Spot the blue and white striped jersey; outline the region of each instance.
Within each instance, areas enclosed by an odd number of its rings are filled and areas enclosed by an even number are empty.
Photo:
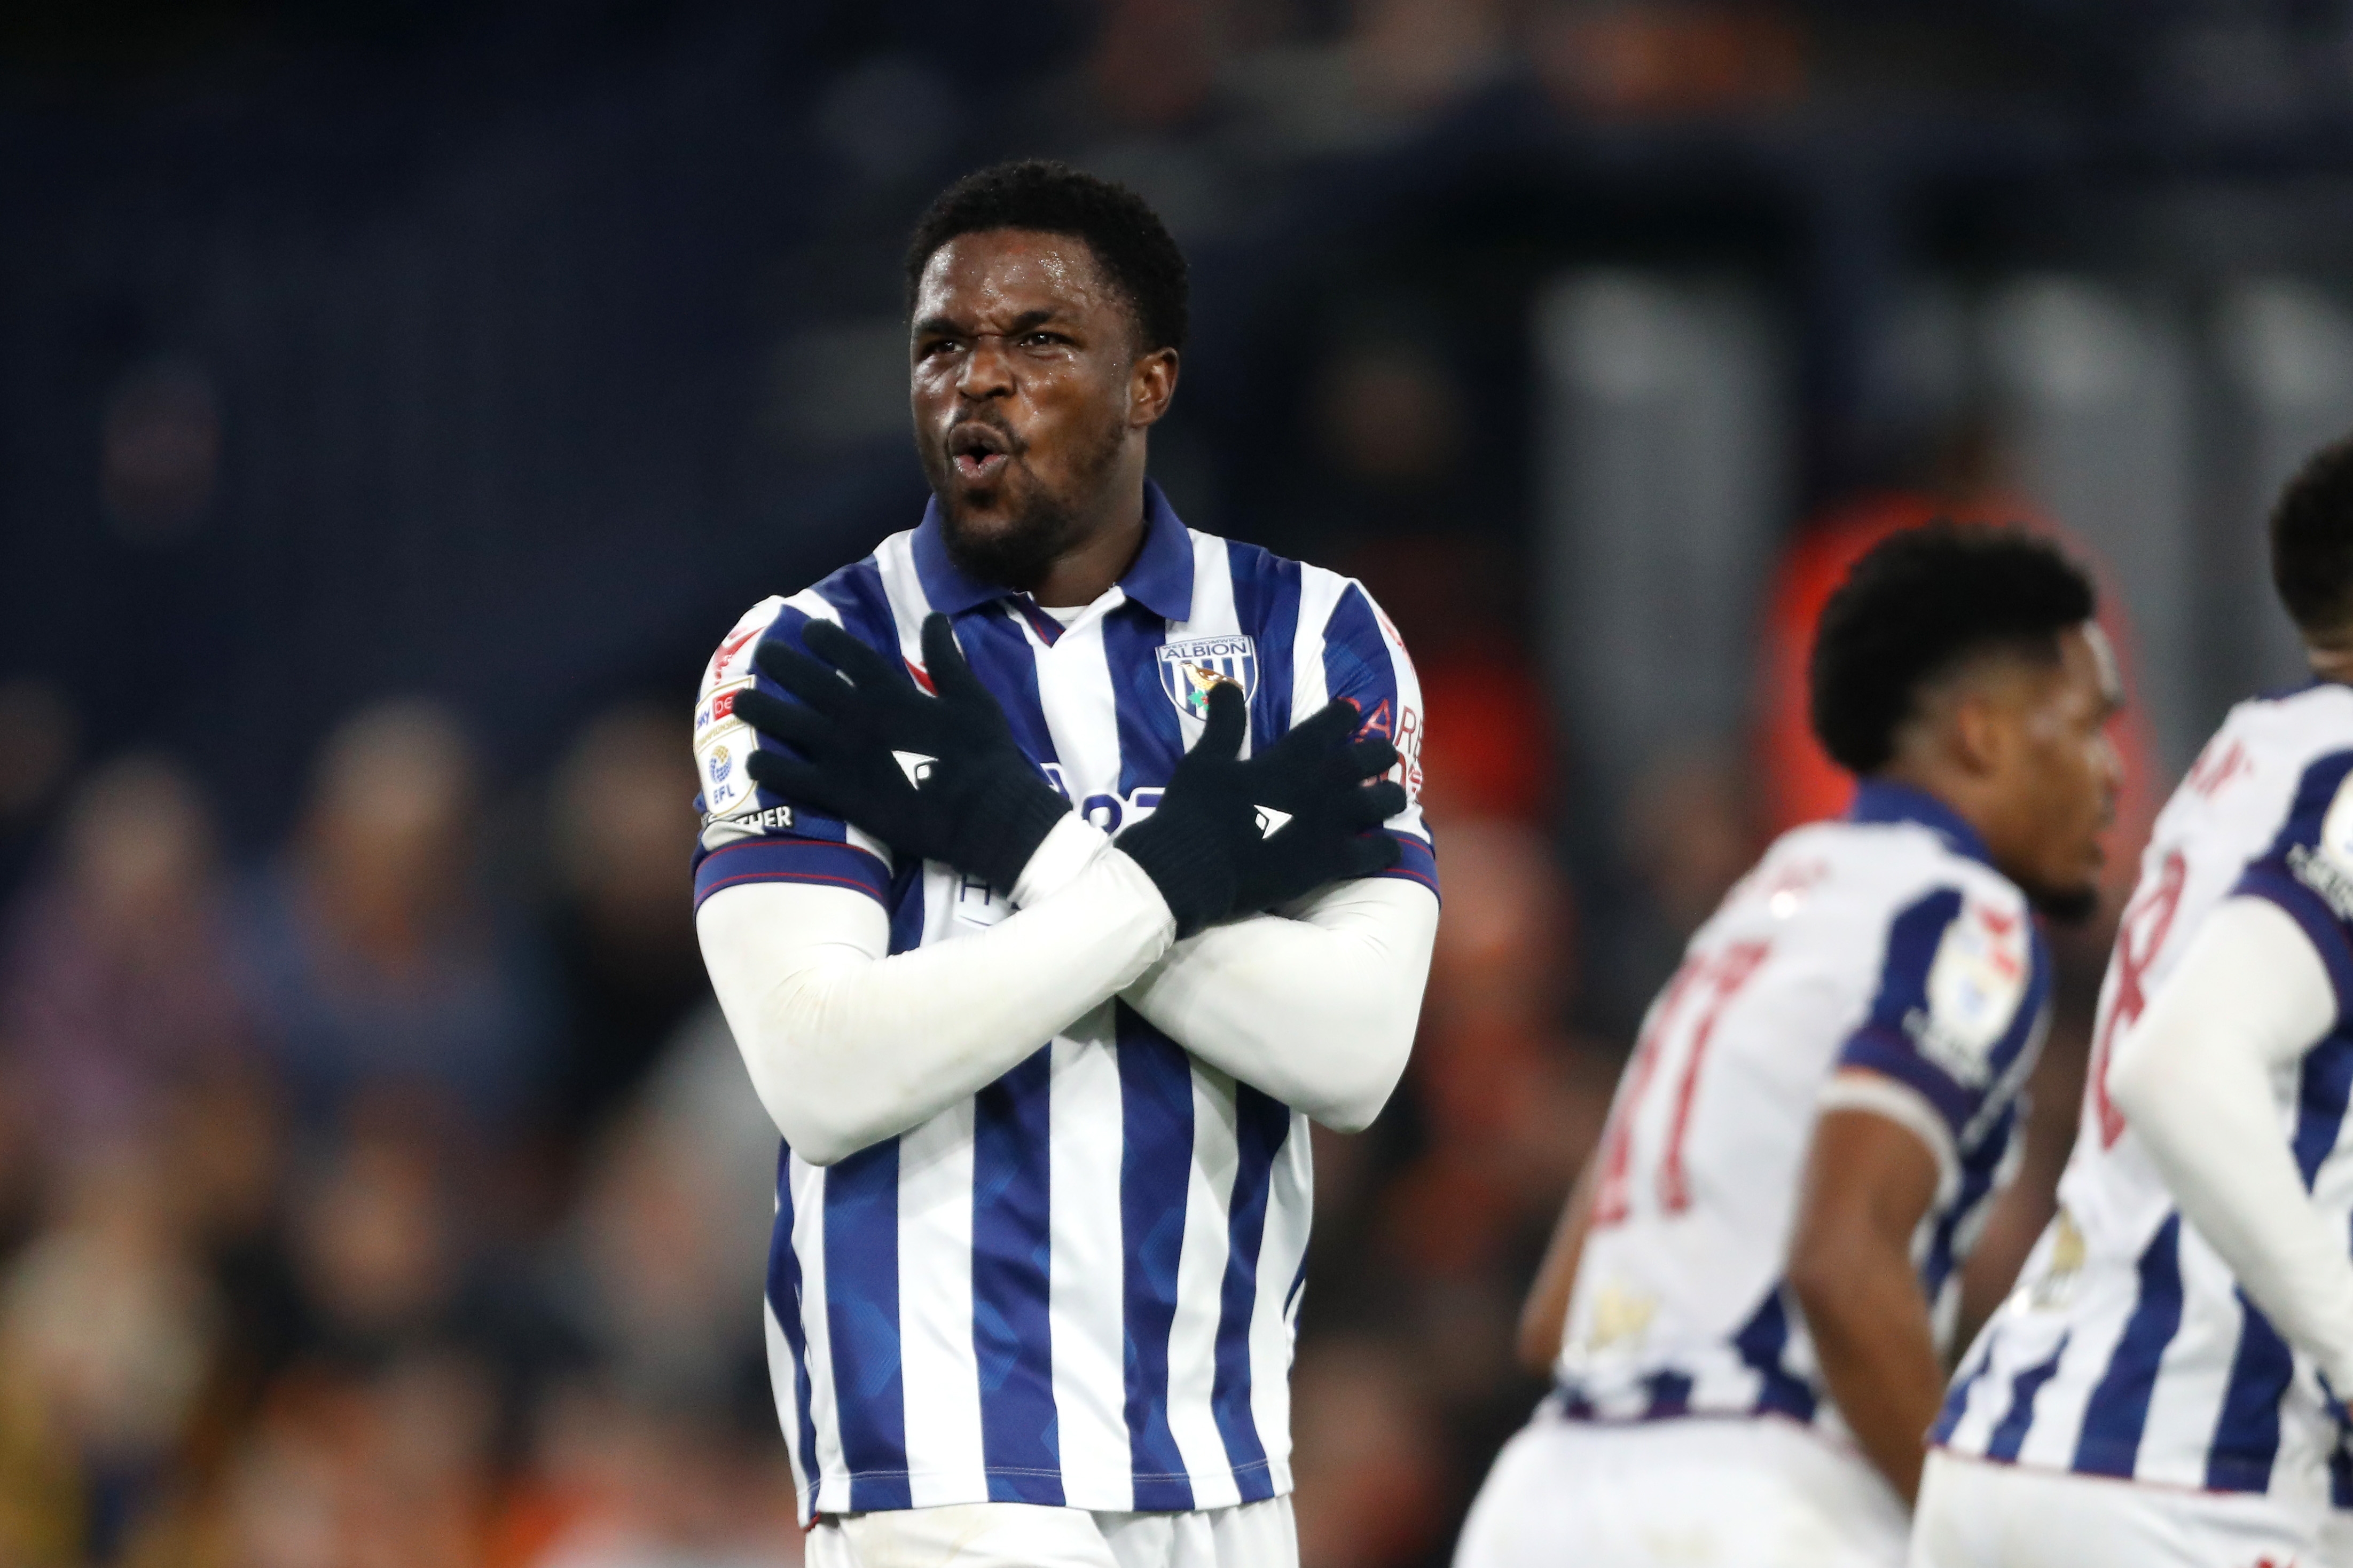
[[[1303,1115],[1201,1063],[1116,998],[1080,1019],[995,1084],[913,1130],[822,1169],[782,1150],[766,1304],[772,1374],[804,1515],[997,1500],[1109,1510],[1187,1510],[1262,1500],[1289,1490],[1288,1373],[1312,1209],[1309,1132]],[[902,865],[859,830],[753,788],[744,757],[761,739],[731,713],[760,641],[825,617],[920,672],[920,626],[931,611],[949,613],[969,664],[1001,703],[1024,750],[1092,822],[1111,830],[1148,813],[1202,724],[1212,676],[1239,681],[1249,696],[1250,743],[1261,747],[1335,698],[1356,705],[1364,731],[1393,740],[1409,792],[1417,793],[1422,697],[1401,642],[1362,586],[1334,574],[1185,528],[1156,487],[1148,487],[1146,541],[1118,587],[1065,625],[1029,599],[970,581],[948,559],[936,513],[808,591],[756,605],[723,641],[707,670],[694,723],[705,823],[694,867],[697,901],[743,881],[805,881],[860,889],[889,910],[893,952],[974,933],[1012,912],[1002,896],[937,864]],[[1434,858],[1417,805],[1388,824],[1405,855],[1394,874],[1436,886]]]
[[[1694,1414],[1777,1416],[1840,1428],[1785,1276],[1803,1167],[1823,1105],[1861,1105],[1905,1121],[1939,1152],[1940,1184],[1914,1239],[1914,1254],[1940,1340],[1949,1336],[1958,1303],[1958,1268],[2017,1159],[2025,1082],[2047,1023],[2050,959],[2021,891],[1989,865],[1975,830],[1938,800],[1910,789],[1866,780],[1846,818],[1786,833],[1691,940],[1683,963],[1653,1004],[1621,1080],[1601,1148],[1595,1208],[1577,1270],[1551,1407],[1572,1420],[1647,1420]]]
[[[2327,1500],[2338,1426],[2309,1358],[2293,1352],[2239,1290],[2225,1264],[2181,1214],[2132,1130],[2105,1095],[2103,1078],[2116,1044],[2178,964],[2198,926],[2222,900],[2238,892],[2274,900],[2311,935],[2343,1003],[2353,988],[2353,689],[2317,684],[2282,697],[2249,700],[2233,709],[2156,821],[2104,984],[2078,1138],[2059,1190],[2060,1210],[2031,1255],[2019,1282],[1963,1363],[1933,1437],[1956,1452],[1998,1461],[2215,1491],[2266,1493],[2307,1505]],[[2353,1016],[2308,1052],[2298,1073],[2275,1083],[2282,1127],[2316,1204],[2341,1226],[2353,1223],[2353,1152],[2343,1143],[2348,1092],[2353,1092]]]

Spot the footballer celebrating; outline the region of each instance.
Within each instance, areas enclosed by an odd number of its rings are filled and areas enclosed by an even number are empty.
[[[1683,963],[1650,1008],[1595,1157],[1573,1194],[1523,1320],[1523,1355],[1553,1370],[1556,1389],[1499,1458],[1465,1525],[1457,1568],[1640,1568],[1704,1563],[1728,1568],[1880,1568],[1902,1563],[1926,1430],[1938,1410],[1962,1264],[2019,1151],[2026,1080],[2045,1027],[2051,966],[2033,913],[2088,913],[2118,773],[2105,729],[2119,698],[2085,575],[2049,545],[2017,531],[1939,524],[1891,537],[1861,561],[1824,609],[1810,664],[1812,725],[1830,755],[1861,777],[1850,813],[1782,836],[1690,942]]]
[[[946,191],[919,223],[907,258],[913,423],[933,498],[919,525],[807,590],[757,605],[723,642],[702,681],[694,743],[706,816],[694,873],[701,942],[716,991],[762,1099],[783,1134],[767,1299],[772,1378],[817,1568],[1199,1568],[1293,1564],[1287,1376],[1311,1214],[1309,1120],[1355,1131],[1377,1114],[1405,1067],[1438,921],[1434,858],[1415,803],[1420,689],[1395,630],[1354,581],[1186,528],[1146,474],[1147,437],[1175,394],[1187,310],[1184,258],[1153,212],[1131,192],[1056,164],[1025,162],[975,174]]]
[[[2305,687],[2233,708],[2156,821],[2103,986],[2081,1127],[2059,1190],[2060,1206],[2011,1294],[1966,1361],[1937,1426],[1912,1556],[1931,1567],[2315,1564],[2319,1559],[2353,1376],[2353,1152],[2346,1145],[2353,1070],[2353,442],[2318,453],[2285,490],[2272,521],[2273,579],[2305,641],[2315,679]]]

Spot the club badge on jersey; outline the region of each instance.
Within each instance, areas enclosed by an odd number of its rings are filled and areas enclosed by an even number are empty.
[[[1206,721],[1208,694],[1219,683],[1229,682],[1240,686],[1246,700],[1255,697],[1258,679],[1258,658],[1253,639],[1246,634],[1196,638],[1166,644],[1155,649],[1161,688],[1182,715]]]

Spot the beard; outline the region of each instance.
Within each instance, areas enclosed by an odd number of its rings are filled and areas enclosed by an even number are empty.
[[[1087,528],[1082,509],[1099,495],[1120,457],[1125,433],[1118,421],[1111,420],[1101,431],[1073,434],[1072,441],[1082,444],[1071,465],[1069,483],[1059,492],[1050,489],[1023,464],[1024,485],[1018,490],[1000,480],[996,527],[988,527],[962,498],[962,485],[943,444],[926,444],[922,457],[928,481],[941,505],[942,540],[952,563],[966,575],[981,583],[1028,593],[1041,584],[1056,563],[1080,542]],[[1031,447],[1016,439],[1010,464],[1022,464]]]
[[[2101,900],[2100,889],[2094,883],[2063,888],[2020,884],[2031,907],[2053,924],[2068,927],[2079,927],[2088,923],[2099,910]]]

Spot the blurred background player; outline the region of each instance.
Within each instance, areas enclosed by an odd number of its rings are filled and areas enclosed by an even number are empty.
[[[2305,638],[2315,679],[2297,689],[2236,706],[2158,816],[2105,981],[2080,1129],[2052,1221],[2013,1292],[1972,1350],[1937,1425],[1913,1557],[1928,1565],[2281,1563],[2315,1560],[2353,1372],[2353,1263],[2347,1247],[2353,1163],[2341,1151],[2353,1070],[2346,1000],[2353,990],[2353,444],[2339,442],[2314,456],[2283,494],[2272,519],[2272,567],[2278,593]]]
[[[1524,1319],[1524,1356],[1553,1363],[1558,1388],[1500,1458],[1469,1518],[1456,1559],[1461,1568],[1577,1563],[1867,1564],[1898,1563],[1957,1302],[1959,1266],[2015,1161],[2027,1080],[2046,1026],[2051,963],[2032,911],[2079,917],[2092,904],[2118,770],[2104,731],[2119,700],[2086,576],[2052,547],[2018,531],[1938,525],[1897,533],[1864,556],[1827,605],[1811,659],[1812,723],[1829,753],[1862,780],[1846,817],[1785,834],[1700,930],[1646,1019],[1600,1147],[1572,1195]]]
[[[768,1293],[773,1373],[815,1564],[1278,1564],[1294,1560],[1286,1385],[1311,1206],[1308,1117],[1347,1131],[1370,1121],[1404,1068],[1438,920],[1433,860],[1406,787],[1361,781],[1397,763],[1413,783],[1421,696],[1401,643],[1353,581],[1187,529],[1145,475],[1148,434],[1173,395],[1186,321],[1185,261],[1150,208],[1125,189],[1052,163],[984,170],[949,188],[919,223],[906,258],[915,441],[934,496],[922,523],[808,591],[755,606],[712,658],[695,722],[706,818],[695,875],[703,953],[755,1086],[786,1138]],[[1257,913],[1342,879],[1279,916]]]

